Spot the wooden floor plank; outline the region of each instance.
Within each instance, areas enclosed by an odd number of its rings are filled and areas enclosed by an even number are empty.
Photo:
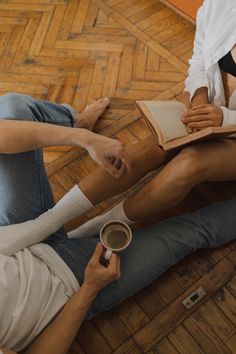
[[[151,350],[148,351],[147,354],[154,354],[158,353],[159,354],[178,354],[180,353],[176,348],[170,341],[168,338],[163,338],[163,339],[154,345]]]
[[[112,353],[112,348],[108,343],[103,336],[100,331],[97,330],[97,327],[91,322],[85,321],[83,324],[77,337],[78,340],[82,349],[85,353],[96,354],[97,354],[97,351],[98,347],[101,353],[108,354]]]
[[[142,353],[140,349],[132,339],[130,339],[127,341],[116,350],[112,353],[117,354],[142,354]]]
[[[146,324],[150,321],[145,313],[134,299],[129,299],[124,302],[120,304],[116,307],[116,312],[130,332],[130,333],[134,333],[136,332]]]
[[[212,329],[201,315],[198,310],[197,310],[183,322],[184,327],[185,327],[199,345],[203,348],[204,348],[205,353],[209,354],[214,353],[224,354],[228,354],[228,351],[224,343],[223,343]]]
[[[150,286],[137,293],[135,296],[136,301],[143,310],[150,320],[154,317],[164,309],[167,305],[158,293],[154,290],[152,286]]]
[[[169,307],[153,319],[133,336],[138,345],[145,351],[149,350],[152,345],[163,337],[169,332],[178,324],[188,317],[193,310],[185,310],[182,304],[182,302],[189,294],[200,286],[206,289],[208,295],[205,297],[208,297],[228,281],[234,269],[232,263],[225,259],[216,265],[210,274],[205,275],[190,288],[169,305]],[[228,339],[233,330],[232,324],[226,319],[222,317],[222,325],[224,329],[224,333],[217,327],[221,325],[219,312],[215,312],[219,322],[216,325],[215,321],[211,321],[211,326],[214,322],[220,338]],[[209,314],[206,319],[209,320]],[[200,307],[203,308],[204,304]]]
[[[226,343],[227,348],[230,350],[230,353],[235,354],[236,352],[236,344],[235,346],[236,340],[236,333],[232,335],[232,336]]]
[[[218,306],[228,319],[232,322],[235,327],[235,331],[236,329],[236,298],[226,289],[228,288],[224,288],[219,291],[213,296],[213,300]]]
[[[181,325],[174,330],[169,334],[168,338],[169,340],[179,352],[185,354],[189,354],[190,349],[191,350],[191,354],[197,354],[204,353],[203,348],[201,348],[194,339],[185,328]]]
[[[208,324],[222,341],[225,344],[234,333],[235,331],[235,327],[233,324],[214,303],[213,300],[209,299],[206,304],[203,305],[199,310],[200,313]]]
[[[125,325],[114,311],[109,311],[104,314],[97,317],[96,317],[94,321],[99,329],[102,333],[105,338],[112,348],[114,351],[118,348],[130,337],[130,333]]]

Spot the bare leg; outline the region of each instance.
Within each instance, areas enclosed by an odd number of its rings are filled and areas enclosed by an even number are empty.
[[[158,168],[176,155],[178,151],[164,152],[157,144],[156,140],[151,135],[139,143],[130,145],[127,148],[128,153],[132,161],[132,174],[127,174],[118,179],[113,178],[104,168],[98,168],[79,184],[80,188],[91,202],[94,206],[110,197],[125,191],[139,181],[144,176],[148,173]],[[189,100],[189,94],[186,92],[178,99],[185,104],[187,108],[191,108]],[[103,112],[107,106],[107,101],[100,100],[96,102],[103,102]],[[90,106],[90,110],[93,111],[96,103]],[[80,124],[84,124],[84,119],[82,119]],[[84,111],[80,116],[86,113],[86,111]]]
[[[132,162],[132,174],[126,174],[119,179],[113,178],[105,169],[101,168],[97,169],[81,182],[79,186],[80,188],[91,202],[94,205],[110,197],[125,191],[136,183],[144,176],[151,171],[156,169],[176,154],[175,152],[168,153],[163,151],[157,144],[154,138],[151,136],[139,143],[130,145],[126,148]]]
[[[236,179],[236,160],[235,156],[236,148],[236,139],[232,138],[211,142],[200,143],[184,149],[163,168],[159,175],[154,178],[150,183],[143,187],[140,191],[124,202],[124,209],[125,213],[130,220],[140,220],[164,210],[174,205],[183,199],[190,191],[193,187],[203,181],[223,181]]]

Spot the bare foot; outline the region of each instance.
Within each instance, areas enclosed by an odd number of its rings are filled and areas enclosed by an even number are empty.
[[[77,127],[80,128],[87,128],[85,129],[93,130],[94,127],[98,119],[103,113],[106,109],[109,106],[110,102],[109,98],[105,97],[105,98],[100,99],[89,105],[88,105],[82,113],[78,114],[77,123]]]

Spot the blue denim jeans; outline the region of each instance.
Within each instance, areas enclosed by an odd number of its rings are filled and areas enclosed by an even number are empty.
[[[134,294],[152,282],[173,265],[190,253],[202,248],[219,246],[236,238],[236,198],[221,203],[215,204],[205,208],[167,220],[141,230],[134,233],[132,242],[128,248],[120,254],[121,260],[121,278],[108,286],[100,292],[87,314],[88,319],[115,305]],[[10,155],[0,154],[0,224],[5,225],[22,222],[36,217],[53,206],[54,202],[51,189],[45,172],[42,154],[41,150]],[[69,126],[73,126],[73,112],[60,105],[34,99],[28,96],[16,94],[8,94],[0,98],[0,118],[29,120]],[[92,235],[86,238],[75,240],[69,240],[63,227],[44,241],[52,247],[70,268],[81,285],[83,281],[84,270],[90,258],[99,239],[98,235]]]

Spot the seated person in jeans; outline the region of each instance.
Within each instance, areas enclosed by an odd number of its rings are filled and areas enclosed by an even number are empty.
[[[66,354],[84,318],[89,319],[129,297],[149,284],[174,264],[191,252],[203,247],[217,247],[235,238],[236,222],[236,200],[234,199],[165,221],[134,233],[132,243],[119,257],[113,254],[106,268],[100,262],[103,252],[97,232],[79,237],[78,229],[66,235],[63,226],[66,222],[93,207],[87,196],[86,183],[83,184],[83,192],[77,184],[54,206],[52,192],[44,168],[41,148],[52,145],[66,145],[81,146],[87,149],[93,159],[108,170],[115,177],[123,175],[120,181],[127,176],[130,164],[126,151],[118,141],[97,135],[85,129],[73,128],[77,116],[71,107],[33,99],[25,95],[9,94],[0,98],[0,182],[0,218],[1,222],[0,231],[0,353],[15,353],[24,349],[27,354]],[[82,126],[84,116],[92,125],[109,103],[106,99],[97,102],[88,108],[84,115],[79,115],[77,125]]]

